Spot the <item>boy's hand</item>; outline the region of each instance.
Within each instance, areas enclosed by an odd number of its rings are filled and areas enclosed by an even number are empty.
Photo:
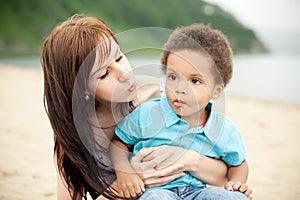
[[[238,191],[242,193],[246,196],[251,200],[252,198],[252,189],[250,189],[246,183],[243,183],[239,181],[230,181],[226,183],[225,188],[226,189],[230,191]]]
[[[139,176],[135,173],[131,173],[122,171],[123,172],[118,171],[120,172],[116,172],[117,176],[117,181],[119,192],[120,197],[131,198],[135,198],[141,195],[144,191],[144,186],[143,182]]]

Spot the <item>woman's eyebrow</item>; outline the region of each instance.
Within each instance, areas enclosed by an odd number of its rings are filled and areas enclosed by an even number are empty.
[[[100,63],[99,61],[97,65],[98,66],[93,66],[94,69],[94,67],[97,69],[95,71],[91,73],[90,77],[92,77],[99,73],[99,72],[107,67],[103,66],[99,66],[100,64]]]
[[[94,71],[90,76],[91,77],[92,77],[96,74],[102,69],[100,68],[96,68],[98,69]]]
[[[115,53],[116,58],[118,55],[119,55],[121,51],[120,47],[118,47]]]

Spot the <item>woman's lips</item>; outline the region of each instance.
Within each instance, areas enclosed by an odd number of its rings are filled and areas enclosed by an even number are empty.
[[[128,90],[129,92],[133,92],[136,88],[136,84],[134,83],[133,83]]]

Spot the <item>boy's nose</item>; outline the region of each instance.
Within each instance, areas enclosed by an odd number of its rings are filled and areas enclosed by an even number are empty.
[[[184,81],[179,81],[175,91],[177,92],[175,93],[182,94],[187,94],[188,92],[188,86],[186,82]]]

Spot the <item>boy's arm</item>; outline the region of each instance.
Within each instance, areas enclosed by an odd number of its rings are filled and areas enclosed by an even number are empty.
[[[120,170],[118,169],[129,169],[130,165],[128,158],[129,158],[129,145],[128,145],[124,143],[116,136],[115,135],[110,146],[110,157],[114,168],[116,172]]]
[[[229,166],[228,169],[227,177],[229,182],[235,182],[239,181],[243,183],[245,183],[247,181],[248,177],[249,169],[248,170],[248,165],[245,159],[240,165],[236,166]]]
[[[115,170],[117,177],[117,183],[119,191],[119,195],[122,197],[129,198],[135,198],[141,195],[144,190],[144,185],[142,181],[139,176],[135,173],[134,169],[132,168],[128,159],[129,157],[129,146],[131,146],[124,143],[116,136],[112,139],[112,143],[110,146],[110,154],[111,160]]]
[[[248,188],[248,186],[246,183],[248,176],[249,170],[248,165],[245,159],[246,155],[246,150],[240,133],[230,121],[227,121],[226,133],[228,133],[225,138],[225,144],[223,154],[221,159],[228,164],[228,170],[227,175],[228,181],[225,185],[225,189],[233,191],[238,191],[244,193],[247,197],[251,199],[252,190]]]
[[[252,199],[252,189],[250,189],[246,183],[248,178],[249,169],[246,160],[244,160],[240,165],[236,166],[229,166],[228,169],[228,173],[227,175],[228,181],[225,186],[225,190],[226,189],[230,191],[238,191],[243,193],[250,199]]]

